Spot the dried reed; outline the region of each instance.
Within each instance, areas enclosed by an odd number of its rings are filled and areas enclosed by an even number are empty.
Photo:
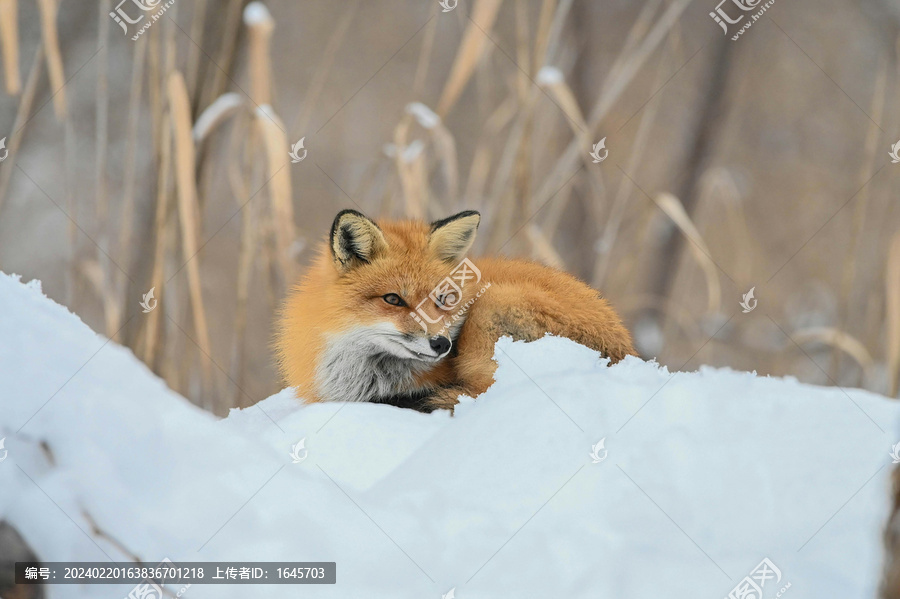
[[[38,5],[40,12],[43,46],[44,46],[50,83],[53,93],[52,97],[56,116],[58,121],[63,121],[66,115],[67,107],[64,72],[62,55],[60,50],[58,32],[56,20],[58,11],[58,0],[38,0]]]
[[[184,79],[180,71],[174,71],[168,81],[168,99],[171,111],[171,120],[174,133],[175,154],[175,179],[178,192],[178,208],[182,239],[182,246],[187,274],[196,340],[203,355],[201,359],[205,388],[211,389],[211,350],[200,277],[197,236],[200,229],[198,204],[194,177],[195,169],[195,154],[190,113],[190,104]]]
[[[18,16],[18,0],[0,0],[0,12],[4,17],[0,22],[0,50],[2,48],[6,93],[10,95],[18,95],[21,90],[21,78],[19,68]]]
[[[248,368],[247,356],[259,349],[254,324],[268,323],[275,305],[295,276],[305,233],[320,235],[321,223],[295,225],[294,187],[288,157],[290,131],[302,136],[330,91],[331,75],[343,45],[357,39],[358,0],[342,9],[331,30],[321,33],[316,69],[308,82],[300,80],[302,103],[290,111],[295,121],[285,128],[276,85],[280,57],[270,55],[273,40],[290,32],[262,3],[230,0],[218,11],[206,0],[199,0],[183,15],[191,44],[173,23],[179,3],[132,47],[126,134],[116,139],[113,99],[129,79],[107,75],[108,0],[100,1],[95,114],[94,195],[74,184],[82,162],[69,112],[77,91],[64,89],[64,53],[68,40],[57,33],[58,0],[39,0],[42,40],[24,86],[19,83],[17,0],[0,0],[0,36],[7,94],[22,93],[8,146],[12,154],[20,149],[45,59],[56,117],[65,123],[68,212],[96,212],[94,227],[101,239],[114,239],[122,265],[156,293],[160,307],[141,317],[139,330],[130,341],[139,355],[173,387],[217,411],[246,402],[243,386],[267,380]],[[660,209],[691,242],[688,247],[706,279],[706,313],[717,313],[723,305],[719,274],[704,238],[711,210],[724,211],[733,248],[730,264],[741,281],[753,280],[754,254],[742,203],[746,190],[739,169],[712,168],[703,173],[692,214],[662,185],[651,203],[633,201],[637,192],[627,177],[612,186],[602,177],[612,171],[590,162],[591,143],[613,133],[610,123],[638,107],[624,106],[625,91],[639,87],[652,96],[684,61],[679,23],[690,0],[646,0],[636,12],[616,56],[604,57],[604,80],[586,80],[580,27],[563,35],[584,12],[573,13],[574,0],[515,0],[501,16],[502,0],[472,0],[470,20],[462,10],[453,14],[464,28],[458,48],[447,49],[440,12],[425,27],[419,53],[407,70],[413,80],[395,105],[407,107],[387,139],[393,147],[370,163],[346,170],[355,181],[353,197],[366,207],[381,206],[383,214],[432,219],[457,209],[477,208],[483,211],[479,248],[523,255],[557,267],[588,274],[596,285],[617,294],[616,304],[629,318],[649,309],[665,316],[687,340],[705,339],[704,322],[673,294],[645,294],[641,284],[649,263],[641,248],[656,246]],[[873,273],[859,270],[860,257],[884,249],[889,240],[866,235],[871,221],[880,221],[887,236],[894,211],[874,186],[863,191],[853,207],[851,245],[844,261],[836,322],[792,333],[799,344],[824,344],[837,357],[847,353],[865,375],[878,372],[870,349],[879,343],[880,323],[887,319],[884,359],[890,376],[889,391],[896,396],[900,379],[900,234],[895,234],[887,260],[885,293],[866,301],[856,287],[872,284]],[[104,330],[115,331],[136,300],[127,280],[94,256],[70,225],[70,294],[80,281],[79,293],[102,309]],[[239,252],[230,269],[200,257],[201,217],[221,208],[219,181],[233,194],[240,224]],[[657,129],[662,97],[653,97],[640,111],[628,155],[614,159],[629,175],[639,172]],[[231,347],[229,377],[237,383],[232,398],[216,393],[212,370],[212,342],[207,321],[227,315],[234,304],[234,326],[231,336],[214,331],[215,342]],[[870,114],[877,123],[886,112],[886,61],[879,63]],[[860,178],[868,179],[882,144],[877,126],[869,129]],[[122,195],[107,180],[111,152],[124,138]],[[13,170],[0,167],[0,209]],[[434,81],[443,59],[452,60],[443,81]],[[190,345],[177,323],[193,320]],[[156,170],[146,191],[140,173],[148,167]],[[763,371],[778,365],[755,354]],[[200,46],[217,43],[210,62]],[[153,252],[139,252],[142,233]],[[656,75],[644,73],[657,56]],[[147,214],[150,225],[139,226],[139,216]],[[191,375],[199,360],[203,377]],[[866,325],[852,329],[864,312]],[[249,81],[249,102],[240,86]],[[187,277],[170,278],[182,267]],[[118,215],[116,230],[107,215]]]
[[[32,61],[31,68],[23,91],[20,97],[16,115],[12,127],[12,135],[10,136],[8,150],[10,154],[15,155],[18,151],[25,134],[25,127],[28,121],[34,101],[38,83],[40,78],[43,58],[43,45],[39,42]],[[13,169],[9,168],[0,169],[0,214],[2,214],[4,201]]]
[[[485,34],[492,29],[503,0],[475,0],[470,21],[467,26],[452,68],[444,87],[435,112],[444,118],[462,93],[471,77],[475,67],[485,48],[492,44]]]
[[[900,386],[900,233],[896,233],[891,242],[888,254],[887,265],[885,276],[885,286],[887,326],[886,331],[886,360],[889,379],[888,396],[897,397]]]
[[[707,313],[716,314],[719,310],[721,303],[721,288],[718,277],[718,270],[711,257],[711,253],[695,225],[685,211],[683,205],[672,193],[660,193],[653,199],[656,204],[672,221],[678,228],[690,241],[689,247],[693,256],[703,271],[707,282],[708,300]]]

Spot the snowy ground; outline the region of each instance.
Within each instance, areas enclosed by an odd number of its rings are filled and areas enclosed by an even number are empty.
[[[781,570],[781,581],[767,581],[762,597],[769,599],[788,583],[785,598],[873,597],[881,565],[881,528],[887,514],[891,445],[897,441],[898,404],[865,391],[818,387],[721,369],[677,374],[633,358],[607,369],[592,351],[567,340],[548,338],[532,344],[499,342],[497,383],[477,401],[465,400],[453,417],[368,404],[298,405],[285,391],[219,421],[171,391],[128,351],[96,334],[64,308],[43,297],[38,285],[0,274],[0,437],[6,437],[7,458],[0,463],[0,519],[10,522],[44,561],[128,561],[122,547],[146,561],[285,560],[338,562],[336,586],[191,586],[184,597],[440,597],[454,587],[457,599],[548,597],[722,599],[766,557]],[[122,598],[131,586],[47,586],[50,598]],[[305,438],[306,459],[293,464],[291,447]],[[591,447],[605,437],[604,460],[593,463]],[[92,533],[89,516],[109,538]]]

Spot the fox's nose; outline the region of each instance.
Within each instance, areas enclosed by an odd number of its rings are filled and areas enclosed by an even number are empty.
[[[435,351],[438,355],[442,355],[448,351],[451,346],[451,342],[449,338],[444,336],[435,336],[430,339],[429,342],[431,349]]]

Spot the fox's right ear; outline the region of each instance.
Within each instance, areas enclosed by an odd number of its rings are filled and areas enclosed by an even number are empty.
[[[369,262],[387,248],[387,243],[381,230],[374,222],[359,212],[347,209],[338,213],[332,225],[330,236],[330,245],[335,265],[340,272],[345,272],[355,267]]]
[[[480,223],[481,216],[477,211],[467,210],[442,220],[432,223],[429,238],[429,248],[442,260],[449,262],[457,262],[463,259],[474,242],[476,232]]]

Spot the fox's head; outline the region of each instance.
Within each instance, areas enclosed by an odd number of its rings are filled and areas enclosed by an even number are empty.
[[[474,241],[480,218],[479,212],[466,211],[430,224],[411,221],[376,223],[357,211],[344,209],[334,220],[330,236],[330,248],[333,266],[345,301],[353,305],[359,319],[374,324],[373,340],[387,352],[397,357],[434,363],[449,353],[465,317],[465,305],[476,293],[475,284],[481,275],[466,256]]]
[[[384,221],[377,223],[355,210],[342,210],[336,217],[321,256],[285,307],[278,344],[282,368],[288,383],[323,400],[372,401],[410,389],[414,377],[433,370],[452,352],[469,307],[481,288],[479,270],[465,256],[473,244],[480,219],[479,212],[466,211],[433,223],[410,221]],[[314,389],[303,388],[311,375],[315,380]]]

